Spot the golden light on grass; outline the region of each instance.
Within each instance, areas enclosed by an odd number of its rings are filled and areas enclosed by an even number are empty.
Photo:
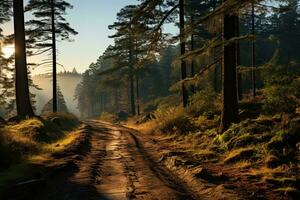
[[[2,49],[3,56],[6,58],[10,58],[15,52],[15,48],[14,45],[10,44],[10,45],[3,46]]]

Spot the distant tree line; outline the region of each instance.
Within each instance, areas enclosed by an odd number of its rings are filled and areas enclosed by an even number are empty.
[[[148,110],[161,100],[168,97],[178,103],[181,94],[181,102],[185,108],[191,104],[190,97],[208,87],[222,97],[221,122],[220,130],[226,130],[230,124],[239,120],[239,102],[251,94],[252,98],[256,98],[258,92],[263,89],[266,101],[275,101],[267,93],[274,85],[269,77],[284,79],[290,76],[284,73],[275,74],[282,67],[294,75],[289,80],[295,80],[300,76],[297,68],[299,61],[299,51],[295,50],[299,47],[299,0],[276,1],[228,0],[224,1],[214,0],[205,1],[193,0],[163,1],[141,0],[139,4],[126,6],[118,12],[116,22],[108,28],[117,31],[112,37],[116,43],[108,48],[105,52],[84,74],[83,80],[77,89],[78,106],[84,117],[98,115],[102,112],[118,112],[123,110],[135,115]],[[173,24],[178,27],[179,35],[173,35],[164,31],[164,24]],[[292,90],[290,96],[297,95]]]

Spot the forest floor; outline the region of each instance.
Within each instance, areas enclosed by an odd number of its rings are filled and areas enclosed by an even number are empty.
[[[176,128],[163,130],[170,122],[161,118],[140,123],[140,119],[133,119],[126,122],[126,126],[137,130],[155,143],[161,155],[161,161],[166,167],[172,171],[192,189],[194,194],[199,194],[200,199],[264,199],[280,200],[283,199],[299,199],[300,195],[299,162],[299,145],[295,145],[299,140],[299,118],[295,116],[288,118],[284,115],[279,118],[278,116],[274,117],[261,116],[256,119],[242,121],[238,124],[233,125],[231,128],[222,134],[218,133],[218,124],[216,120],[204,119],[203,117],[199,118],[200,122],[197,130],[187,132],[179,132],[178,123],[171,126]]]
[[[30,179],[24,180],[7,188],[3,198],[16,200],[21,199],[57,199],[79,199],[113,199],[119,200],[126,199],[180,199],[184,200],[191,199],[199,199],[184,182],[178,178],[160,162],[160,154],[152,141],[134,131],[127,128],[98,121],[89,121],[82,134],[74,143],[64,150],[53,154],[51,159],[36,163],[32,170],[36,172]]]
[[[174,138],[163,136],[159,134],[149,134],[140,132],[133,129],[96,120],[86,121],[86,125],[80,128],[81,135],[71,144],[61,151],[53,153],[49,159],[36,162],[30,169],[35,172],[29,177],[11,185],[5,189],[3,199],[12,200],[30,199],[45,200],[51,199],[62,200],[100,199],[107,200],[138,199],[184,200],[203,199],[226,199],[230,200],[237,199],[288,199],[286,196],[273,192],[270,185],[260,181],[257,174],[250,173],[250,168],[233,165],[226,165],[211,161],[206,163],[199,160],[197,156],[181,148],[180,144]],[[130,127],[139,128],[135,124]]]

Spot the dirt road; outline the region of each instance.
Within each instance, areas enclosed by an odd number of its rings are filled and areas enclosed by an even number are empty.
[[[88,121],[91,131],[91,135],[87,150],[84,155],[74,155],[72,159],[76,160],[73,167],[68,168],[61,173],[50,178],[45,184],[40,194],[35,196],[36,199],[42,199],[87,200],[89,199],[110,200],[141,199],[182,200],[198,199],[192,196],[192,192],[188,191],[188,187],[178,179],[159,162],[159,155],[151,140],[148,141],[129,129],[122,127],[98,121]]]

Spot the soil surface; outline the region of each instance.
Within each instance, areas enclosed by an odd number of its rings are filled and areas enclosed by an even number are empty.
[[[25,190],[30,191],[31,195],[12,195],[11,198],[7,197],[6,199],[12,199],[65,200],[112,200],[139,199],[184,200],[188,200],[199,199],[193,192],[189,191],[188,186],[178,178],[160,162],[160,154],[154,146],[154,142],[144,137],[138,136],[135,131],[119,126],[94,120],[86,122],[89,126],[89,130],[88,139],[81,151],[66,152],[56,157],[61,157],[51,164],[56,171],[43,180],[35,179],[20,184],[23,185],[31,185]]]
[[[28,172],[35,174],[22,179],[4,189],[5,194],[0,196],[0,200],[83,200],[235,200],[300,199],[295,196],[272,192],[272,186],[260,181],[260,177],[253,176],[247,169],[239,169],[232,165],[226,165],[214,162],[205,162],[181,148],[179,144],[155,134],[145,134],[129,128],[96,120],[87,121],[78,131],[81,135],[76,140],[62,151],[52,154],[51,158],[41,163],[30,164]]]

